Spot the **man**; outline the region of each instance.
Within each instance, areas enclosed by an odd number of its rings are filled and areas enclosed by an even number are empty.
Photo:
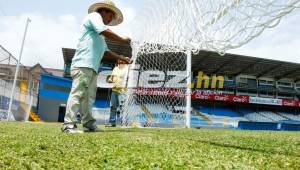
[[[73,80],[72,87],[67,103],[66,113],[62,130],[63,132],[72,133],[82,133],[82,131],[78,130],[76,125],[77,121],[76,116],[81,109],[82,115],[82,123],[84,131],[89,132],[100,131],[95,124],[95,120],[92,115],[92,107],[95,100],[97,87],[96,84],[98,70],[103,56],[110,57],[116,60],[121,60],[126,63],[130,63],[132,62],[130,58],[119,55],[109,50],[105,41],[104,36],[106,38],[124,43],[130,43],[130,38],[126,37],[121,37],[105,27],[106,25],[113,26],[120,24],[123,20],[123,16],[120,10],[116,7],[112,1],[108,0],[105,0],[99,3],[96,3],[90,6],[88,11],[89,15],[85,18],[81,27],[81,36],[78,43],[75,55],[72,61],[71,68],[71,75]]]
[[[126,86],[126,81],[128,70],[128,65],[122,60],[118,60],[118,66],[114,68],[112,73],[108,80],[109,83],[114,83],[113,86],[111,96],[111,106],[109,123],[110,123],[112,127],[115,127],[116,126],[116,122],[119,118],[121,110],[122,111],[125,100]]]

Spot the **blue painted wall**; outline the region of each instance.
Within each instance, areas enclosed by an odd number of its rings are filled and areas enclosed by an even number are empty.
[[[70,79],[55,76],[47,74],[43,74],[42,76],[41,74],[40,86],[39,95],[38,110],[38,114],[42,119],[44,121],[54,122],[58,121],[59,109],[60,106],[66,105],[69,94],[72,84],[72,80]],[[104,99],[96,99],[94,106],[94,107],[101,108],[105,108],[109,107],[109,101]]]

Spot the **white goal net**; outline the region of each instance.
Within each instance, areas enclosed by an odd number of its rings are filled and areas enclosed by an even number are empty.
[[[187,52],[197,53],[201,50],[209,50],[224,54],[227,50],[237,48],[247,43],[262,33],[265,29],[274,27],[279,24],[282,18],[289,13],[298,8],[300,4],[300,0],[148,0],[138,14],[132,25],[133,35],[133,47],[134,51],[133,55],[134,63],[131,67],[129,77],[127,99],[123,110],[122,125],[127,126],[158,127],[163,127],[188,126],[189,122],[190,102],[189,104],[190,96],[188,85],[191,79],[190,58],[187,54]]]
[[[186,53],[181,52],[151,53],[140,53],[139,50],[135,49],[133,50],[138,52],[135,56],[135,61],[129,72],[128,91],[127,100],[126,100],[122,118],[123,125],[127,126],[150,127],[184,127],[186,123],[185,107],[186,105],[186,91],[188,74],[186,60],[187,56]]]
[[[279,24],[282,18],[300,6],[300,0],[154,0],[145,0],[144,8],[139,11],[137,16],[132,24],[133,35],[133,39],[141,45],[148,43],[153,44],[142,50],[145,52],[171,52],[181,50],[190,50],[196,53],[200,50],[208,50],[217,51],[221,53],[226,52],[227,50],[240,47],[261,34],[265,29],[274,27]],[[166,44],[163,48],[159,45]]]

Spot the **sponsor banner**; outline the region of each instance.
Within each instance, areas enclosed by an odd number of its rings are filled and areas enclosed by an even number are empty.
[[[296,101],[295,102],[295,107],[300,107],[300,101],[298,100]]]
[[[282,98],[283,104],[282,102],[283,106],[297,107],[300,107],[300,101],[298,100],[283,99]]]
[[[194,92],[192,95],[192,99],[196,100],[198,99],[202,100],[219,101],[233,102],[240,103],[249,103],[249,97],[247,96],[239,96],[227,94],[213,94],[197,92]]]
[[[297,103],[297,101],[293,100],[286,99],[282,99],[282,105],[284,106],[288,106],[295,107]]]
[[[201,100],[220,101],[232,102],[241,103],[249,103],[249,96],[239,96],[227,94],[209,93],[208,93],[205,91],[198,91],[196,90],[192,92],[191,96],[192,100]],[[184,97],[186,96],[186,92],[185,89],[174,89],[148,88],[136,88],[138,89],[133,89],[133,92],[140,95],[157,95],[173,97]]]
[[[281,99],[264,98],[260,97],[240,96],[210,91],[204,91],[194,90],[191,95],[192,100],[203,100],[216,101],[220,101],[238,103],[250,103],[255,104],[272,105],[283,106],[296,107],[300,107],[300,101],[297,100]],[[133,93],[135,93],[141,95],[153,95],[173,97],[185,97],[186,93],[185,89],[179,89],[157,88],[135,88],[137,89],[133,89]]]
[[[133,89],[133,93],[135,93],[141,95],[157,95],[173,97],[184,97],[186,96],[185,92],[185,88],[184,90],[182,89],[170,89],[154,88],[136,88],[138,89]]]
[[[273,105],[279,105],[279,106],[283,104],[282,99],[274,99],[268,98],[254,97],[250,97],[249,99],[249,103],[258,104]]]

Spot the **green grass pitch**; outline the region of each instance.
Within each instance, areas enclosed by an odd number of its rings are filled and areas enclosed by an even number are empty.
[[[300,132],[251,131],[227,130],[197,129],[139,129],[105,128],[105,132],[77,134],[65,134],[60,131],[61,124],[35,123],[5,122],[0,122],[0,169],[300,169]]]

